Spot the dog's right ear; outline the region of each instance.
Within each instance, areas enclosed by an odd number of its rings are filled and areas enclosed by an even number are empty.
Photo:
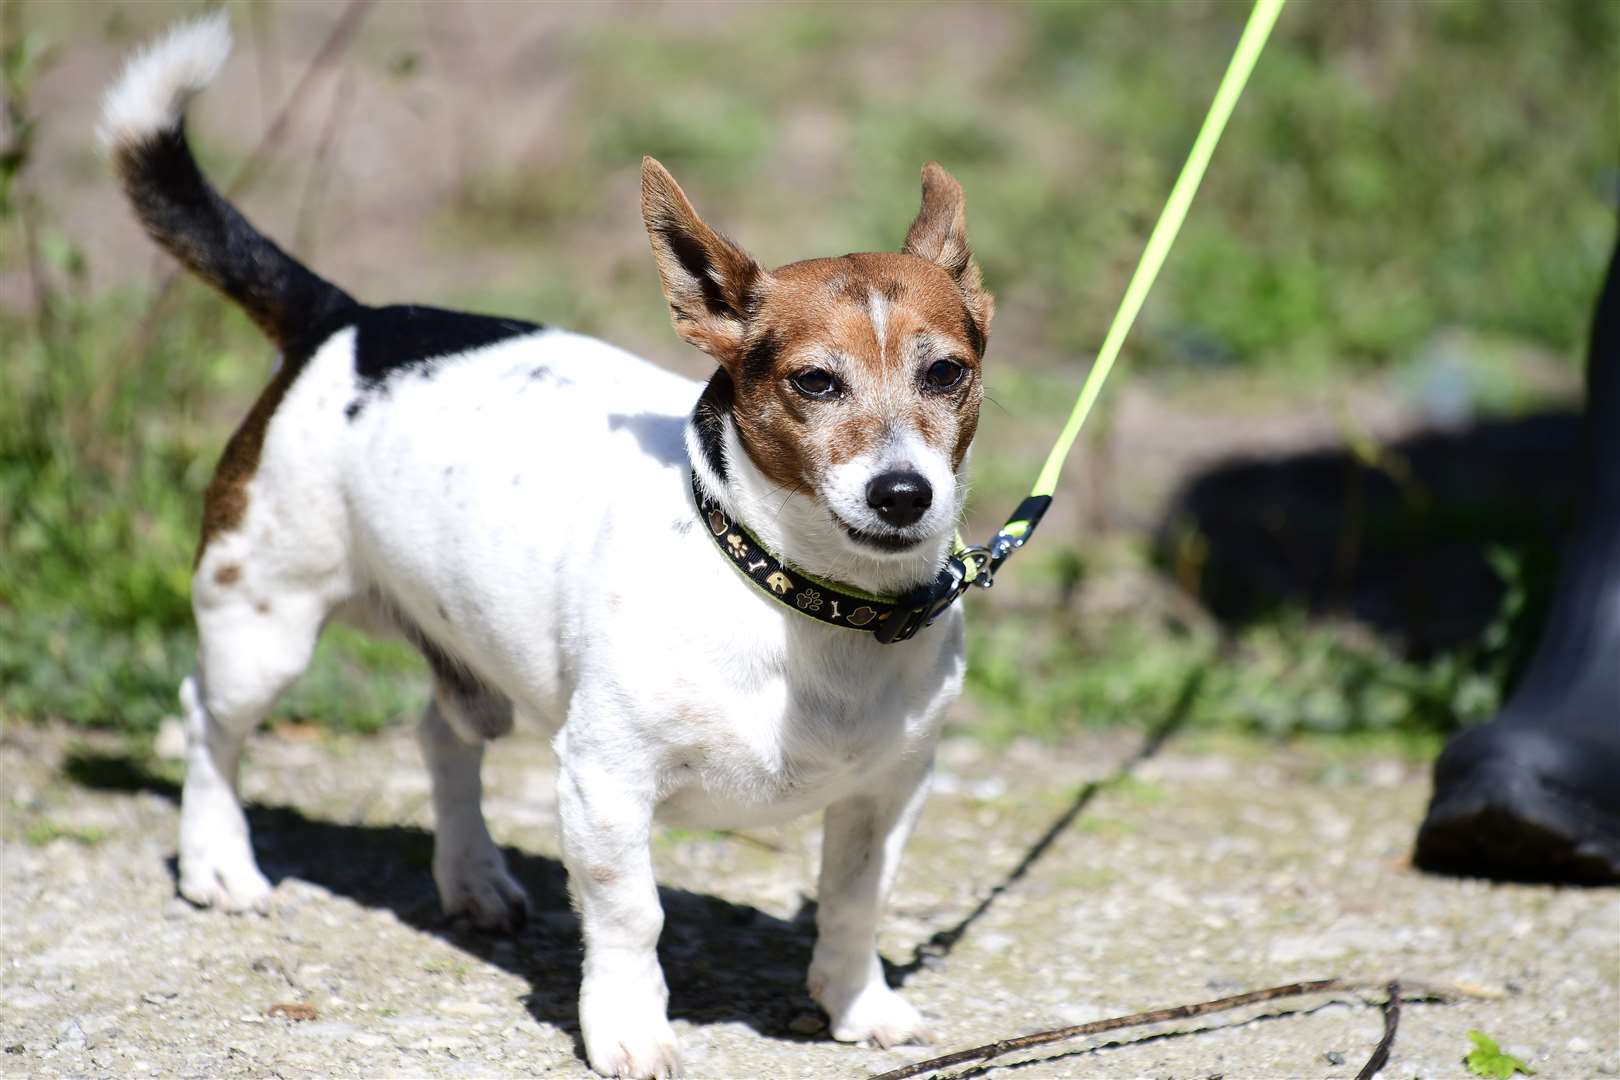
[[[711,355],[728,369],[738,362],[743,351],[751,302],[768,278],[768,274],[744,251],[704,223],[669,172],[652,157],[644,157],[642,168],[642,214],[676,331],[682,338]]]

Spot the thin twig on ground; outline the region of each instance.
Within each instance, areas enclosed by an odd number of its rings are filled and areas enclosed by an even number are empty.
[[[1368,1061],[1357,1074],[1356,1080],[1371,1080],[1386,1063],[1395,1038],[1400,1018],[1402,988],[1399,980],[1391,980],[1387,987],[1388,998],[1384,1010],[1384,1032]]]
[[[989,1060],[1012,1052],[1125,1028],[1185,1019],[1274,1000],[1318,993],[1386,989],[1390,996],[1385,1012],[1385,1034],[1368,1065],[1357,1079],[1365,1080],[1386,1062],[1399,1019],[1401,984],[1396,981],[1331,978],[1280,985],[1198,1003],[1164,1008],[1006,1039],[914,1063],[871,1077],[870,1080],[902,1080],[957,1065]],[[1438,999],[1469,995],[1462,988],[1412,983],[1415,995]]]

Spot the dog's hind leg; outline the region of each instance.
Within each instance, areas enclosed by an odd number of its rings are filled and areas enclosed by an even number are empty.
[[[266,910],[271,887],[254,861],[248,826],[236,790],[242,742],[307,665],[329,606],[318,595],[289,589],[265,590],[240,563],[204,558],[193,586],[199,634],[198,667],[182,684],[180,694],[188,740],[187,765],[182,797],[179,855],[179,890],[192,903],[234,911]]]
[[[435,816],[434,877],[446,915],[466,915],[478,929],[516,932],[526,922],[529,906],[524,888],[510,875],[503,856],[490,835],[481,808],[481,770],[484,748],[480,734],[504,731],[511,725],[511,703],[461,678],[439,677],[419,727],[418,737],[431,778]]]

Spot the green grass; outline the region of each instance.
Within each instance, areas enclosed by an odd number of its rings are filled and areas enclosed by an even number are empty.
[[[52,333],[46,338],[18,317],[0,313],[0,456],[0,680],[0,708],[6,715],[148,732],[176,709],[176,690],[195,657],[188,587],[203,493],[233,409],[250,400],[270,363],[270,351],[240,316],[189,285],[158,328],[146,360],[90,362],[125,355],[144,308],[127,296],[83,301],[59,296]],[[417,707],[424,682],[410,650],[339,630],[327,635],[306,678],[278,708],[277,716],[314,717],[349,729],[370,730]]]
[[[974,731],[996,741],[1017,736],[1054,738],[1079,726],[1153,726],[1174,711],[1183,688],[1196,679],[1198,688],[1188,707],[1187,724],[1278,736],[1302,733],[1443,732],[1489,714],[1499,700],[1500,679],[1469,656],[1450,655],[1423,664],[1405,660],[1383,645],[1340,627],[1314,626],[1299,616],[1268,622],[1223,641],[1212,631],[1191,631],[1124,617],[1105,627],[1064,627],[1061,619],[998,612],[976,620],[970,633],[969,695],[976,705]]]
[[[716,18],[644,17],[563,23],[546,40],[548,66],[571,74],[540,156],[458,165],[461,187],[423,227],[443,251],[544,249],[544,260],[469,283],[456,302],[537,317],[617,339],[671,340],[645,252],[602,254],[603,223],[622,223],[641,154],[662,156],[709,216],[768,260],[896,246],[915,208],[917,167],[941,159],[968,188],[974,244],[1002,305],[988,363],[993,405],[975,465],[979,497],[1012,504],[1079,380],[1205,108],[1245,15],[1242,4],[1118,2],[986,7],[981,36],[960,7],[940,7],[920,25],[911,5],[740,6]],[[1154,378],[1188,396],[1212,392],[1211,371],[1250,378],[1243,391],[1273,410],[1373,370],[1415,395],[1448,342],[1477,359],[1462,375],[1477,410],[1512,413],[1536,401],[1518,372],[1523,354],[1577,355],[1613,223],[1620,7],[1604,0],[1289,5],[1116,378]],[[15,185],[30,163],[21,143],[0,154],[0,273],[28,280],[20,213],[30,211],[51,299],[47,312],[0,303],[0,714],[149,733],[168,712],[196,649],[187,594],[201,495],[224,439],[266,376],[271,353],[241,316],[192,285],[183,286],[143,348],[133,347],[149,298],[92,291],[86,258],[72,240],[73,207]],[[1504,562],[1512,588],[1502,618],[1476,647],[1416,664],[1355,629],[1280,610],[1229,637],[1201,621],[1141,610],[1092,617],[1004,590],[972,599],[971,715],[984,736],[1059,735],[1074,724],[1154,724],[1196,679],[1187,721],[1206,730],[1430,735],[1488,713],[1533,620],[1533,589]],[[334,632],[279,714],[365,731],[415,711],[425,678],[407,650]],[[58,49],[95,35],[125,43],[163,20],[145,7],[17,4],[5,14],[43,30],[6,54],[7,105],[26,113],[27,92]],[[1010,573],[1064,599],[1110,571],[1088,554],[1093,537],[1045,535]],[[380,7],[356,52],[401,86],[436,76],[414,28],[391,39]],[[198,150],[226,173],[243,152],[202,135]],[[301,180],[303,162],[276,161],[273,176]],[[90,160],[77,144],[64,167],[81,174]]]
[[[663,157],[699,202],[767,256],[893,247],[915,207],[914,175],[922,160],[940,159],[969,190],[975,245],[993,287],[1036,318],[1018,334],[1053,356],[1093,349],[1202,116],[1246,14],[1243,4],[1042,3],[992,16],[997,48],[979,51],[965,26],[907,50],[914,10],[899,6],[734,9],[724,21],[635,20],[560,30],[553,49],[578,75],[571,106],[555,121],[544,165],[469,180],[472,191],[499,189],[485,235],[517,244],[616,216],[624,189],[614,183],[648,153]],[[1569,353],[1578,347],[1609,238],[1620,126],[1613,86],[1620,50],[1620,7],[1603,0],[1539,4],[1462,0],[1408,5],[1297,4],[1287,9],[1217,157],[1131,351],[1136,360],[1168,365],[1376,366],[1399,358],[1445,327],[1465,326]],[[815,158],[804,160],[793,132],[817,128]]]
[[[1527,656],[1550,582],[1508,551],[1493,552],[1493,564],[1506,585],[1500,611],[1475,644],[1425,660],[1411,660],[1357,626],[1283,610],[1240,629],[1227,630],[1180,605],[1148,600],[1115,611],[1086,613],[1071,602],[1089,579],[1109,572],[1089,571],[1078,553],[1059,549],[1010,572],[1026,574],[1012,592],[998,589],[986,599],[970,592],[968,691],[972,732],[989,739],[1054,738],[1078,727],[1130,726],[1152,728],[1174,716],[1178,725],[1272,736],[1334,735],[1415,737],[1424,741],[1489,715],[1499,705],[1504,687]]]
[[[27,844],[38,847],[47,845],[58,839],[65,839],[86,847],[96,847],[107,839],[108,834],[104,829],[93,826],[72,826],[45,819],[32,822],[24,831],[24,839]]]
[[[603,222],[621,221],[641,154],[662,157],[701,207],[767,261],[895,246],[915,208],[918,165],[937,158],[958,174],[969,194],[973,240],[991,287],[1018,310],[1017,339],[1045,359],[1075,362],[1094,349],[1204,112],[1246,12],[1242,4],[1038,3],[984,14],[995,48],[977,49],[972,29],[939,12],[940,29],[916,28],[909,6],[735,7],[721,20],[642,19],[562,25],[549,42],[553,65],[572,72],[568,98],[548,124],[543,159],[497,162],[467,171],[461,196],[443,214],[446,240],[584,252]],[[1539,4],[1462,0],[1406,5],[1297,4],[1286,10],[1126,355],[1136,364],[1324,370],[1395,363],[1443,330],[1462,327],[1570,355],[1579,347],[1610,236],[1620,122],[1612,81],[1620,58],[1620,6],[1601,0]],[[612,302],[590,304],[584,329],[603,330],[596,318],[662,317],[641,276],[613,267]],[[992,350],[992,363],[1025,362]]]

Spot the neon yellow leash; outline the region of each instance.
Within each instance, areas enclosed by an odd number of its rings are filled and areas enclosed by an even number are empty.
[[[1209,111],[1180,174],[1154,228],[1072,412],[1030,492],[1034,495],[1054,495],[1062,467],[1116,360],[1122,346],[1177,237],[1218,142],[1256,64],[1285,0],[1257,0]]]
[[[1255,67],[1285,0],[1257,0],[1207,115],[1136,267],[1095,361],[1083,385],[1072,412],[1046,460],[1031,491],[1031,496],[1050,496],[1055,493],[1061,470],[1115,363],[1122,346],[1175,241],[1224,129]],[[1011,522],[1008,530],[1022,522]]]
[[[957,540],[957,548],[939,580],[918,593],[917,623],[926,626],[971,584],[989,588],[998,567],[1029,538],[1054,496],[1062,469],[1183,224],[1191,204],[1228,121],[1252,73],[1286,0],[1256,0],[1234,53],[1184,165],[1159,216],[1075,404],[1030,493],[987,546],[967,546]]]

